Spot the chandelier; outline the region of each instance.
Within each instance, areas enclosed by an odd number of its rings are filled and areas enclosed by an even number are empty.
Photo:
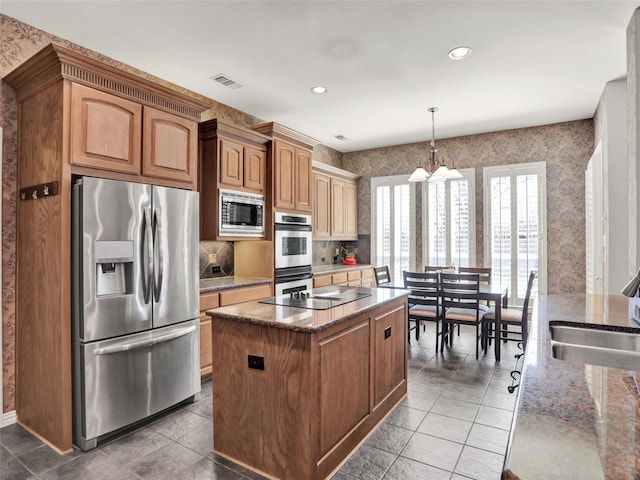
[[[408,182],[421,182],[427,180],[433,182],[457,179],[463,178],[462,174],[453,165],[450,170],[445,164],[443,158],[436,159],[436,154],[438,151],[435,147],[435,112],[439,109],[436,107],[431,107],[427,110],[431,112],[432,120],[432,137],[427,161],[424,166],[419,165],[409,178]]]

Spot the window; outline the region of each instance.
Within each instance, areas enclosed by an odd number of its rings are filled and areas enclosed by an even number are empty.
[[[425,265],[444,266],[475,266],[475,169],[460,169],[463,179],[441,182],[423,182],[422,186],[423,208],[423,261]]]
[[[371,179],[372,205],[371,219],[372,223],[372,260],[376,266],[388,265],[392,281],[401,281],[403,270],[413,270],[415,266],[415,190],[414,185],[409,183],[407,174],[387,177],[375,177]]]
[[[510,303],[522,304],[525,295],[530,270],[538,270],[537,291],[543,291],[546,284],[545,258],[546,254],[546,164],[541,162],[495,167],[486,167],[484,171],[485,243],[485,262],[492,267],[492,280],[510,287]]]

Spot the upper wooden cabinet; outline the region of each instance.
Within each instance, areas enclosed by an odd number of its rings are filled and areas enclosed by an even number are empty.
[[[78,84],[71,84],[71,149],[70,160],[71,164],[135,174],[140,171],[142,148],[142,105],[125,99]]]
[[[324,174],[313,172],[313,184],[314,188],[313,199],[313,239],[318,240],[331,239],[330,211],[331,205],[331,177]]]
[[[270,177],[272,181],[272,205],[275,210],[289,212],[312,213],[312,154],[313,148],[318,142],[313,139],[279,124],[271,122],[253,127],[251,129],[273,138],[271,153],[271,173]]]
[[[143,112],[143,157],[142,172],[143,176],[182,181],[195,186],[197,181],[197,122],[179,117],[153,108],[145,106]]]
[[[313,161],[313,240],[356,240],[358,235],[357,226],[357,185],[359,176],[341,169]]]
[[[82,85],[73,83],[71,87],[71,147],[70,164],[109,171],[132,174],[188,183],[192,189],[196,185],[197,147],[197,122],[150,107],[146,106]]]
[[[201,212],[201,239],[218,240],[218,201],[220,188],[262,194],[268,199],[267,179],[267,153],[271,138],[254,131],[216,119],[199,124],[199,184]],[[228,236],[223,240],[231,240]]]

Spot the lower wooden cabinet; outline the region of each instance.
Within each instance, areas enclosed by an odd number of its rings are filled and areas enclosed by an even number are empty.
[[[239,303],[266,298],[272,296],[272,286],[270,283],[252,286],[228,289],[217,292],[208,292],[200,294],[200,344],[201,380],[211,378],[212,366],[212,339],[211,318],[205,314],[207,310]]]
[[[211,364],[212,352],[211,323],[211,317],[207,316],[205,312],[207,310],[219,307],[219,293],[215,292],[205,293],[200,295],[200,350],[201,372],[201,378],[206,378],[210,377],[212,368]]]
[[[358,287],[374,288],[376,286],[374,281],[373,272],[373,268],[367,268],[323,274],[313,276],[313,284],[314,288],[317,288],[330,285],[338,285]]]

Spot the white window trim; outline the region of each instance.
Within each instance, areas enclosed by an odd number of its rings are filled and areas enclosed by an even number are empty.
[[[474,266],[476,261],[476,204],[475,181],[475,168],[467,168],[458,170],[469,183],[469,220],[470,224],[469,235],[470,266]],[[428,196],[427,192],[428,182],[422,182],[422,258],[423,264],[428,265],[428,224],[427,220],[428,210]],[[449,216],[449,209],[446,214]],[[450,217],[447,221],[450,222]]]
[[[538,295],[546,294],[547,288],[547,205],[546,201],[547,195],[546,168],[546,161],[519,164],[503,165],[483,168],[483,205],[484,219],[483,223],[484,229],[484,253],[485,265],[490,265],[489,260],[491,254],[490,249],[489,233],[490,227],[490,178],[496,176],[510,176],[514,174],[536,174],[538,177],[539,193],[540,227],[539,236],[540,240],[539,251],[539,267],[536,280]]]
[[[375,177],[371,177],[371,261],[374,263],[377,251],[377,217],[376,213],[377,201],[377,188],[383,186],[409,185],[410,189],[410,218],[415,219],[415,184],[408,181],[408,175],[394,175],[396,176]],[[414,219],[413,226],[410,232],[410,269],[415,270],[416,236],[416,222]]]

